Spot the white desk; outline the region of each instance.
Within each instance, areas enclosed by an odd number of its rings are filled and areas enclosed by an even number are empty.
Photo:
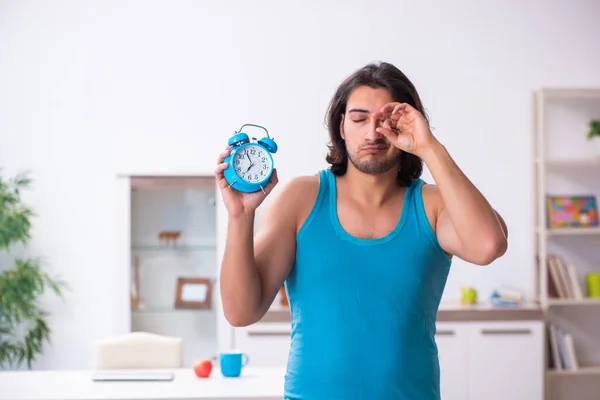
[[[168,370],[176,375],[173,381],[157,382],[96,382],[91,379],[95,371],[61,371],[14,371],[0,372],[0,400],[171,400],[282,400],[285,370],[280,368],[245,368],[239,378],[225,378],[221,376],[220,371],[217,366],[208,378],[197,378],[191,369]]]

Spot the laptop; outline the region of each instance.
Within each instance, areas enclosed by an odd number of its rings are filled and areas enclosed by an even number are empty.
[[[174,380],[174,375],[172,372],[158,371],[103,371],[99,372],[92,373],[92,381],[104,382],[125,381],[129,382],[134,381],[170,381]]]

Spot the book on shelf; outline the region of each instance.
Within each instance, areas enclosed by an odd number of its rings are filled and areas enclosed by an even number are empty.
[[[566,262],[561,256],[554,254],[548,254],[547,259],[548,295],[550,298],[559,299],[571,299],[580,300],[584,298],[584,295],[582,287],[577,275],[575,268],[572,264]]]
[[[551,322],[547,324],[548,334],[549,357],[548,358],[549,363],[548,368],[560,371],[575,371],[579,369],[579,365],[575,350],[573,337],[571,333],[567,332],[561,327]]]

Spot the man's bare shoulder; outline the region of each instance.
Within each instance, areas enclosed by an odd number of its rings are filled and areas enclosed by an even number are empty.
[[[434,184],[424,183],[421,189],[421,197],[423,202],[423,206],[429,222],[431,226],[435,233],[438,218],[440,213],[443,208],[443,201],[438,187]]]
[[[319,184],[319,177],[318,173],[313,175],[304,175],[295,177],[286,182],[289,191],[295,194],[299,194],[308,191],[310,192],[315,191],[315,195],[318,190]]]
[[[297,176],[279,184],[273,190],[269,203],[278,208],[280,213],[285,213],[292,218],[298,228],[306,218],[310,212],[318,194],[319,186],[319,174],[307,175]]]
[[[431,211],[436,211],[443,206],[442,198],[439,189],[435,184],[424,182],[422,186],[422,197],[424,205],[427,209],[431,209]]]
[[[273,190],[273,197],[272,201],[280,201],[287,204],[300,205],[308,201],[309,202],[314,201],[318,192],[319,184],[319,178],[318,173],[314,175],[306,175],[294,177],[276,186]]]

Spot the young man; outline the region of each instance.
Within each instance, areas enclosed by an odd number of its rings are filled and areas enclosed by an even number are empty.
[[[265,193],[242,194],[228,187],[222,173],[228,149],[220,156],[216,173],[229,216],[226,247],[221,268],[220,287],[225,316],[233,326],[245,326],[261,320],[284,283],[288,294],[292,321],[291,344],[285,382],[285,398],[308,400],[341,399],[439,399],[439,366],[434,338],[436,315],[453,256],[478,265],[486,265],[505,253],[507,246],[507,229],[502,219],[456,165],[442,144],[432,135],[419,97],[413,85],[403,73],[390,63],[369,64],[343,81],[332,99],[327,118],[331,141],[327,158],[332,167],[313,176],[298,177],[279,187],[255,237],[253,233],[255,210],[265,198]],[[424,161],[437,184],[425,184],[420,178]],[[278,183],[275,172],[266,190],[267,196]]]

